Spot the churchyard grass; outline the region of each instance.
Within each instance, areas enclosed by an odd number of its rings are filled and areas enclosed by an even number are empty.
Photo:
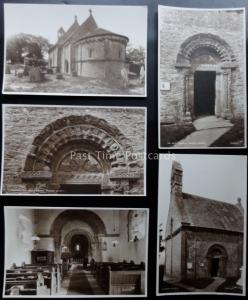
[[[139,79],[131,79],[128,86],[124,88],[121,80],[116,80],[114,83],[111,81],[101,79],[78,77],[69,76],[63,74],[63,79],[57,79],[55,74],[45,74],[45,79],[41,82],[30,82],[28,76],[19,77],[12,74],[5,74],[5,85],[4,92],[31,93],[45,93],[80,94],[94,94],[125,95],[140,95],[144,93],[144,86],[139,84]]]

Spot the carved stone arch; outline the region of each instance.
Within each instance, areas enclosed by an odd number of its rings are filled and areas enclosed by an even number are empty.
[[[64,225],[68,222],[70,222],[74,220],[78,220],[80,221],[82,220],[92,228],[93,232],[97,235],[106,235],[107,231],[104,223],[100,217],[95,213],[91,211],[87,210],[65,210],[65,211],[61,213],[56,217],[51,226],[50,233],[50,235],[55,236],[53,235],[61,234],[61,231]]]
[[[82,221],[88,225],[91,228],[94,235],[91,239],[92,244],[91,244],[94,248],[95,259],[96,257],[100,261],[102,256],[101,253],[101,246],[100,241],[101,237],[106,236],[107,232],[106,227],[102,219],[95,213],[91,211],[87,210],[65,210],[58,215],[54,220],[51,226],[50,231],[50,236],[54,237],[55,251],[55,256],[57,261],[59,261],[61,256],[61,250],[62,238],[61,233],[64,226],[69,222],[76,221],[74,220]],[[89,234],[88,232],[88,236],[90,236]]]
[[[215,245],[211,245],[208,249],[206,257],[212,257],[212,255],[216,252],[217,254],[217,250],[220,254],[220,255],[226,258],[228,257],[228,255],[226,249],[220,244],[213,244]]]
[[[226,275],[226,267],[228,259],[228,255],[226,249],[220,244],[215,244],[210,246],[207,252],[206,258],[208,262],[208,272],[211,277],[219,276],[220,277],[225,277]]]
[[[210,72],[214,73],[215,79],[215,84],[213,85],[214,95],[215,93],[213,112],[211,113],[218,117],[222,117],[228,119],[233,119],[231,85],[232,87],[232,72],[237,66],[236,59],[231,47],[227,42],[220,37],[216,35],[208,33],[199,33],[188,38],[182,43],[178,52],[175,64],[175,68],[180,72],[181,72],[183,77],[184,97],[182,105],[183,116],[184,122],[191,122],[196,116],[194,86],[194,82],[196,71],[205,72]],[[214,58],[210,61],[202,62],[195,65],[194,59],[197,54],[199,55],[205,52],[209,57],[217,57],[217,62]],[[200,55],[200,61],[204,58]]]
[[[232,63],[236,61],[235,57],[231,48],[227,43],[227,42],[220,38],[219,36],[207,33],[201,33],[190,37],[185,40],[181,45],[179,52],[177,56],[176,64],[178,67],[186,65],[190,67],[190,63],[193,53],[201,48],[211,49],[215,51],[219,55],[220,59],[223,63]]]
[[[94,183],[99,186],[102,193],[114,193],[117,185],[117,193],[128,193],[129,185],[129,181],[139,180],[141,172],[133,154],[133,149],[128,140],[117,127],[112,125],[105,120],[90,115],[78,116],[71,115],[57,120],[46,126],[34,139],[29,152],[26,158],[22,179],[32,185],[51,190],[60,190],[61,185],[75,184],[77,185],[81,184]],[[101,170],[101,174],[94,174],[94,171],[90,171],[90,174],[81,172],[74,172],[75,174],[60,174],[58,168],[62,158],[76,150],[83,151],[82,152],[87,153],[91,156],[88,160],[93,159],[95,164],[99,164]],[[119,188],[120,182],[121,178],[121,188]],[[132,174],[129,177],[130,169]],[[68,184],[68,177],[70,179]]]
[[[93,251],[95,252],[96,249],[98,244],[98,238],[95,236],[94,236],[86,230],[84,229],[79,228],[77,229],[72,230],[66,234],[63,238],[62,242],[69,250],[70,246],[70,243],[73,236],[78,235],[83,235],[87,238],[89,247],[88,252],[89,259],[91,259],[93,257],[99,256],[97,253],[93,253]]]

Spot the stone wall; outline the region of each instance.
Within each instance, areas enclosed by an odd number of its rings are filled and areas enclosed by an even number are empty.
[[[107,36],[105,37],[95,37],[86,39],[76,43],[73,47],[75,48],[75,60],[77,73],[79,76],[97,78],[121,78],[121,70],[124,65],[126,54],[126,40],[123,38],[119,38],[112,36]]]
[[[164,280],[166,280],[166,278],[174,278],[181,279],[181,258],[182,252],[181,248],[182,248],[181,238],[181,234],[180,231],[177,235],[173,236],[173,238],[166,241],[165,264],[165,270],[164,272],[165,276]]]
[[[168,9],[160,7],[160,73],[160,80],[170,82],[170,90],[166,91],[160,91],[160,111],[161,123],[182,122],[184,106],[184,94],[185,90],[183,73],[175,67],[178,53],[183,42],[188,38],[194,35],[204,33],[218,36],[226,42],[231,48],[236,59],[237,68],[232,71],[232,83],[231,87],[232,111],[235,117],[244,116],[244,107],[245,101],[244,88],[245,84],[244,73],[245,64],[244,59],[244,20],[243,16],[244,12],[240,10],[234,11],[208,10],[210,11],[192,10],[180,10],[172,8]]]
[[[210,247],[214,245],[218,245],[222,246],[225,250],[227,254],[226,267],[226,277],[239,277],[240,273],[239,269],[243,264],[243,235],[238,236],[234,234],[228,233],[219,233],[214,231],[210,232],[209,231],[203,232],[187,232],[186,235],[187,242],[186,253],[184,253],[185,257],[186,264],[188,262],[192,264],[192,269],[187,271],[187,279],[191,279],[198,278],[204,278],[211,277],[209,269],[209,262],[207,258],[207,254]]]
[[[34,232],[33,214],[33,210],[21,209],[16,209],[11,207],[9,208],[5,208],[4,214],[5,220],[5,250],[6,248],[5,257],[5,267],[9,269],[14,262],[18,267],[24,262],[28,264],[31,263],[31,252],[33,245],[31,238]]]
[[[32,147],[32,143],[34,139],[41,131],[44,127],[58,119],[72,115],[78,116],[89,115],[106,120],[112,126],[116,126],[129,141],[134,153],[144,153],[145,129],[145,109],[111,108],[65,107],[50,107],[12,106],[7,106],[4,110],[4,120],[5,124],[4,131],[4,153],[3,192],[16,193],[25,192],[26,188],[22,181],[21,176],[27,155]],[[138,188],[138,193],[143,193],[144,183],[142,178],[136,184],[134,188]],[[142,172],[144,165],[144,160],[137,158]]]

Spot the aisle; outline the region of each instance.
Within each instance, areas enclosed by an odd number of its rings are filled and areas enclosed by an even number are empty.
[[[92,290],[90,285],[84,272],[83,268],[79,266],[77,266],[74,270],[70,271],[72,272],[70,278],[69,284],[67,292],[68,295],[83,294],[91,295],[94,294],[93,290]]]
[[[68,272],[68,276],[64,279],[62,283],[61,294],[72,295],[103,295],[104,293],[97,283],[94,277],[90,273],[89,271],[85,271],[81,265],[75,265],[77,264],[73,265],[71,270]]]

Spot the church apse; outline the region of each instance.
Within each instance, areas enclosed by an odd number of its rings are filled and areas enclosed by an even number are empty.
[[[121,74],[121,70],[124,66],[126,58],[126,47],[129,40],[128,37],[98,27],[93,15],[91,8],[89,11],[89,16],[80,26],[76,15],[74,22],[66,32],[59,30],[58,41],[49,51],[50,63],[50,67],[63,73],[75,76],[94,78],[120,78]],[[60,53],[59,57],[56,53]]]

